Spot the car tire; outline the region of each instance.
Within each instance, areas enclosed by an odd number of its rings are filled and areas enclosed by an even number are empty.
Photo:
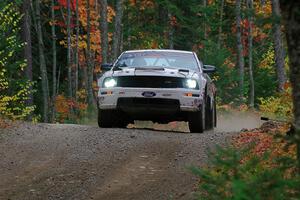
[[[196,112],[190,113],[189,116],[189,128],[191,133],[203,133],[203,132],[205,129],[205,103],[203,102],[200,107],[200,110]]]
[[[126,121],[123,115],[123,114],[116,110],[106,110],[98,109],[98,126],[102,128],[126,128],[128,124],[127,119]]]
[[[214,127],[217,127],[217,112],[216,103],[214,100]]]
[[[210,130],[214,128],[216,124],[216,113],[215,108],[216,108],[214,100],[211,104],[211,99],[209,98],[207,98],[206,111],[206,130]],[[212,106],[210,105],[213,104]]]
[[[113,127],[113,122],[114,124],[113,119],[114,119],[113,112],[112,110],[106,110],[98,109],[98,126],[102,128],[109,128]]]

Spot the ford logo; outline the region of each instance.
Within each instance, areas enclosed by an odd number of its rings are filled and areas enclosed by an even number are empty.
[[[156,93],[148,91],[144,92],[141,94],[145,97],[152,97],[156,96]]]

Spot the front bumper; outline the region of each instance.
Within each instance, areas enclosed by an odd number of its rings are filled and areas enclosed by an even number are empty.
[[[122,88],[117,87],[115,88],[103,88],[99,89],[98,94],[98,102],[99,108],[104,110],[107,109],[117,109],[118,99],[121,98],[148,98],[169,99],[178,100],[180,105],[180,111],[194,112],[198,111],[203,99],[203,97],[199,90],[184,89],[178,88],[174,89],[162,88]],[[156,96],[150,97],[144,97],[143,94],[145,92],[154,92]]]

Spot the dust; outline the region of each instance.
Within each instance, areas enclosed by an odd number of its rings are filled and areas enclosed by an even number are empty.
[[[215,129],[216,132],[237,132],[242,130],[243,129],[250,129],[257,128],[261,126],[263,122],[260,119],[260,115],[256,112],[246,111],[248,112],[241,112],[235,111],[237,112],[230,112],[218,113],[218,117],[217,126]],[[150,121],[136,121],[134,125],[129,125],[129,128],[143,128],[164,131],[185,132],[185,133],[189,132],[188,124],[185,122],[172,122],[168,124],[163,124],[153,123]]]
[[[257,128],[261,126],[263,122],[260,120],[260,116],[258,113],[254,112],[246,111],[248,112],[238,112],[224,113],[220,113],[218,116],[218,125],[216,129],[216,131],[221,132],[235,132],[239,131],[243,129],[250,129]]]

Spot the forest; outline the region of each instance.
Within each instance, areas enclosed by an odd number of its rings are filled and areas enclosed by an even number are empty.
[[[256,111],[265,116],[293,124],[291,129],[295,136],[292,140],[294,156],[298,158],[298,166],[300,166],[300,64],[299,42],[300,26],[299,15],[300,3],[296,0],[163,0],[0,0],[0,120],[21,120],[52,123],[84,123],[95,118],[96,109],[97,80],[102,74],[101,64],[114,62],[123,51],[135,49],[172,49],[194,51],[205,64],[215,65],[218,71],[212,75],[217,88],[217,107],[219,111],[246,110]],[[205,180],[204,172],[194,169]],[[240,138],[236,140],[239,146],[244,140]]]
[[[261,105],[270,102],[275,104],[278,93],[288,89],[288,59],[280,14],[279,1],[253,1],[213,0],[200,2],[192,0],[187,3],[183,1],[153,0],[130,1],[64,0],[53,1],[47,0],[25,0],[12,3],[8,1],[2,1],[1,5],[2,27],[1,49],[6,53],[1,55],[1,80],[5,86],[1,98],[1,112],[6,116],[22,119],[29,116],[37,121],[50,122],[69,122],[78,123],[81,118],[87,117],[95,108],[95,94],[97,89],[96,79],[101,73],[101,63],[113,62],[122,51],[133,49],[167,49],[190,50],[195,51],[204,63],[217,66],[218,72],[213,76],[218,89],[218,105],[224,105],[237,106],[244,105],[250,108],[257,108]]]

